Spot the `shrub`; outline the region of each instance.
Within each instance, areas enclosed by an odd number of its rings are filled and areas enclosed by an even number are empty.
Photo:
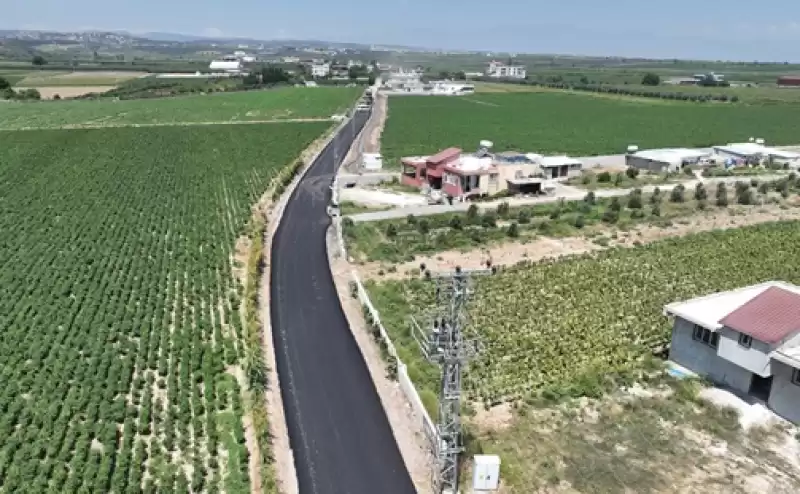
[[[590,191],[585,195],[583,200],[586,204],[593,205],[596,203],[596,196],[594,192]]]
[[[430,231],[430,227],[429,223],[426,219],[422,219],[417,222],[417,228],[420,233],[424,235],[427,235]]]
[[[609,206],[609,209],[618,213],[622,208],[622,206],[620,202],[618,197],[613,197]]]
[[[609,172],[605,171],[604,171],[597,175],[597,181],[600,183],[607,183],[611,182],[611,176]]]
[[[453,229],[456,230],[462,230],[463,228],[463,221],[461,216],[457,215],[451,218],[449,222],[449,226]]]
[[[661,217],[660,204],[659,202],[656,202],[652,204],[651,209],[651,215],[655,217]]]
[[[574,224],[574,226],[579,229],[583,228],[585,225],[585,220],[583,215],[580,214],[575,217]]]
[[[728,207],[728,197],[727,188],[725,183],[720,183],[717,188],[716,197],[716,205],[719,207]]]
[[[622,173],[618,173],[614,175],[614,180],[613,184],[616,186],[620,186],[623,182],[624,180],[624,176]]]
[[[390,223],[386,228],[386,229],[385,233],[388,238],[392,239],[396,237],[397,235],[397,227],[392,223]]]
[[[707,199],[707,192],[703,184],[702,183],[698,183],[695,188],[694,195],[694,199],[700,201]]]
[[[662,193],[660,188],[656,187],[653,192],[650,198],[651,205],[652,204],[656,204],[661,202],[662,198]]]
[[[605,210],[602,216],[602,221],[607,223],[612,224],[617,222],[619,218],[619,214],[618,210],[615,210],[610,208]]]
[[[496,215],[491,212],[487,212],[482,216],[481,221],[482,226],[487,227],[485,228],[495,227],[496,225]]]
[[[410,225],[412,225],[416,224],[417,220],[416,218],[413,214],[409,214],[407,217],[407,223]]]
[[[523,209],[519,211],[518,215],[517,220],[519,224],[526,224],[530,223],[530,217],[531,217],[530,213],[527,209]]]
[[[681,203],[685,201],[684,192],[685,192],[685,188],[681,183],[672,189],[670,196],[670,201],[674,203]]]
[[[632,191],[628,198],[628,208],[633,209],[640,209],[643,207],[642,194],[641,189],[636,188]]]
[[[477,205],[473,204],[471,204],[468,209],[466,214],[467,218],[470,222],[474,222],[478,217],[478,209]]]
[[[497,206],[496,210],[497,216],[501,218],[505,218],[508,214],[510,210],[510,206],[509,206],[508,202],[502,202]]]
[[[632,180],[635,180],[639,175],[640,171],[638,168],[634,167],[628,167],[625,172],[628,177]]]
[[[512,222],[509,226],[506,232],[509,237],[513,238],[517,238],[519,235],[519,226],[517,222]]]

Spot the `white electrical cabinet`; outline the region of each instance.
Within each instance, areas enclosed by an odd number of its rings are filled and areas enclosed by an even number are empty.
[[[473,485],[473,490],[478,492],[493,491],[498,489],[500,469],[500,458],[496,455],[474,455],[474,462]]]

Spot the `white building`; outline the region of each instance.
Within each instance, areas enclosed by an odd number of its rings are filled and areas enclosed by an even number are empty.
[[[797,163],[800,159],[800,154],[765,146],[760,142],[732,143],[722,146],[713,146],[714,154],[724,158],[731,158],[735,160],[748,162],[759,161],[764,159],[773,161],[779,163]]]
[[[209,70],[218,72],[233,73],[241,73],[243,70],[243,63],[239,60],[216,60],[211,62],[209,66]]]
[[[474,86],[475,85],[452,81],[434,81],[430,82],[432,95],[462,95],[473,94],[475,90]]]
[[[708,158],[712,153],[704,150],[680,148],[665,148],[663,149],[657,149],[637,151],[626,155],[626,166],[655,173],[674,173],[678,172],[685,166],[697,164]]]
[[[669,355],[671,360],[703,377],[764,402],[778,414],[795,423],[800,423],[800,287],[782,282],[774,281],[666,305],[663,313],[675,317]]]
[[[488,77],[497,78],[503,78],[524,79],[526,76],[526,67],[519,65],[508,65],[502,62],[496,61],[490,61],[484,74]]]
[[[311,77],[328,77],[331,73],[331,64],[325,62],[323,63],[315,63],[311,64]]]

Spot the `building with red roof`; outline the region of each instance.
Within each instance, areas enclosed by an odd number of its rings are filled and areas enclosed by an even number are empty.
[[[670,347],[670,360],[700,375],[740,393],[765,402],[778,414],[795,423],[800,423],[800,287],[779,281],[773,281],[666,305],[664,314],[674,318]]]

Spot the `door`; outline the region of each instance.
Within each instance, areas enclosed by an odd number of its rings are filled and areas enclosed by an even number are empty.
[[[772,376],[766,377],[762,377],[753,373],[749,393],[752,397],[765,402],[769,400],[773,377]]]

